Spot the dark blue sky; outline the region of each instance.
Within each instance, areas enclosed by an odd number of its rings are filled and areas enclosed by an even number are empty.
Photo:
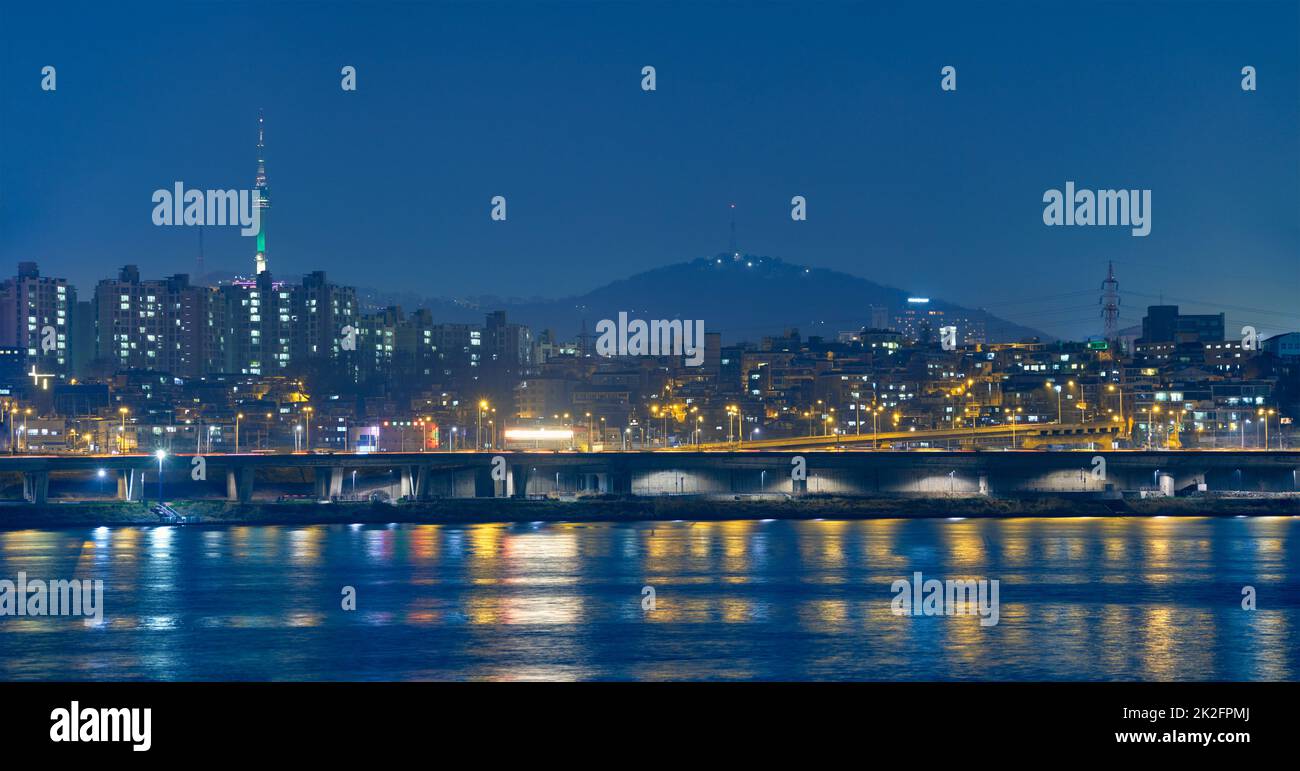
[[[151,276],[194,270],[196,230],[152,226],[150,194],[179,180],[200,188],[252,186],[256,109],[265,108],[273,207],[268,236],[272,272],[300,273],[321,267],[342,282],[440,295],[565,296],[656,266],[722,251],[728,242],[728,202],[735,201],[741,250],[844,271],[913,291],[991,310],[1052,333],[1077,336],[1098,331],[1096,293],[1108,259],[1117,262],[1127,326],[1158,296],[1266,329],[1300,328],[1300,92],[1298,3],[608,3],[518,4],[240,3],[86,4],[9,2],[0,7],[0,268],[30,258],[83,288],[130,261]],[[1047,228],[1042,223],[1042,193],[1070,180],[1084,187],[1152,188],[1153,233],[1134,239],[1126,228]],[[208,268],[252,268],[250,239],[208,229]],[[789,200],[798,193],[808,198],[809,221],[791,222]],[[359,68],[358,91],[341,91],[339,69],[347,63]],[[508,222],[489,221],[489,198],[508,196]],[[957,66],[958,92],[941,93],[939,69]],[[58,91],[40,91],[40,68],[57,66]],[[640,68],[658,68],[658,91],[640,91]],[[1240,68],[1258,68],[1259,91],[1242,92]]]

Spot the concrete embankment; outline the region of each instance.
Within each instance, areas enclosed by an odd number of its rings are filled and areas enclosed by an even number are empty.
[[[179,502],[172,505],[177,512],[204,525],[399,523],[453,523],[563,521],[655,521],[678,520],[938,518],[951,517],[1189,516],[1300,516],[1300,497],[1192,497],[1105,501],[1093,498],[996,498],[980,497],[878,498],[811,496],[796,498],[628,498],[601,496],[572,501],[501,499],[447,499],[414,503],[322,503],[310,502],[237,504],[218,501]],[[157,525],[160,519],[144,504],[124,502],[39,505],[21,504],[0,507],[0,529],[83,527],[106,525]]]

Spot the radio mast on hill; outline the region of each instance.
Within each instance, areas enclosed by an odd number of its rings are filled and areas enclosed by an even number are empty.
[[[736,206],[734,202],[728,205],[731,213],[730,230],[730,246],[729,253],[734,260],[739,257],[737,249],[735,212]]]
[[[1120,301],[1118,290],[1118,282],[1114,274],[1112,261],[1108,265],[1108,275],[1101,285],[1102,295],[1098,302],[1102,305],[1101,314],[1104,321],[1104,336],[1106,340],[1113,340],[1117,336]]]

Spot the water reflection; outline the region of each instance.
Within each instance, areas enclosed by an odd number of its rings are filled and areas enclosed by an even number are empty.
[[[1295,680],[1300,662],[1300,593],[1295,570],[1299,519],[1279,518],[1077,519],[673,522],[620,524],[417,525],[194,528],[134,527],[0,532],[0,577],[100,579],[106,584],[105,619],[99,627],[65,618],[0,616],[0,679],[1248,679]],[[935,579],[999,579],[1001,588],[1000,622],[988,628],[975,616],[899,616],[892,613],[890,583],[918,571]],[[1256,587],[1258,611],[1242,610],[1242,586]],[[342,609],[344,587],[356,592],[356,611]]]

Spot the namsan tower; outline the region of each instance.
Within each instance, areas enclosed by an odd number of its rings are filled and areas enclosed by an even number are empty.
[[[267,270],[266,240],[267,220],[270,203],[268,181],[265,167],[264,116],[259,109],[258,122],[257,163],[257,171],[255,181],[256,200],[254,205],[260,210],[260,229],[257,235],[257,244],[255,258],[255,266],[256,274],[260,274]]]

